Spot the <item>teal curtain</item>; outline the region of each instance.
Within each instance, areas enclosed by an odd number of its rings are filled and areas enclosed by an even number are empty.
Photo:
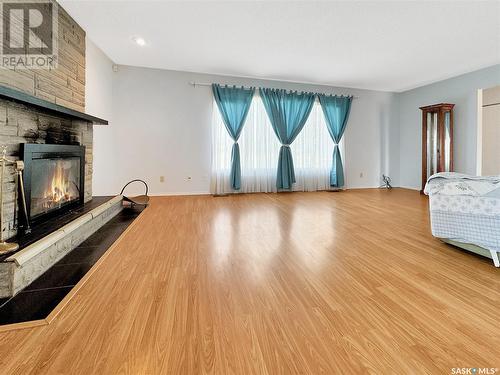
[[[318,95],[329,133],[334,143],[334,148],[332,162],[332,167],[330,173],[330,186],[340,188],[340,187],[344,186],[344,177],[343,166],[340,151],[338,145],[344,133],[349,116],[351,105],[352,97],[338,96],[329,96],[322,94]]]
[[[303,128],[314,104],[315,95],[310,93],[287,92],[283,90],[270,89],[260,88],[259,91],[267,113],[274,131],[281,144],[279,155],[276,185],[278,189],[292,189],[292,184],[296,182],[294,170],[292,154],[290,149],[290,145]]]
[[[231,162],[230,181],[231,187],[235,190],[241,189],[241,177],[240,154],[239,145],[237,143],[247,116],[255,90],[254,88],[250,88],[221,86],[217,84],[213,84],[212,89],[214,97],[222,117],[224,125],[234,142],[231,153]]]

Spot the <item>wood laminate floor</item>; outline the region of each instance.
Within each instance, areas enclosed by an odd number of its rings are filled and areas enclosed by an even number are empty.
[[[413,191],[395,189],[391,191],[373,190],[355,190],[338,193],[255,194],[214,198],[209,196],[171,197],[153,198],[149,208],[137,219],[50,325],[0,333],[0,374],[190,374],[450,374],[455,367],[500,367],[500,270],[494,268],[491,261],[456,249],[433,238],[430,233],[426,198]]]

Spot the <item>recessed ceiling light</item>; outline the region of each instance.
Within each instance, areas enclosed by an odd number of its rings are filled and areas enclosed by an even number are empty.
[[[146,41],[143,38],[139,37],[133,37],[132,39],[136,44],[140,46],[144,46],[146,45]]]

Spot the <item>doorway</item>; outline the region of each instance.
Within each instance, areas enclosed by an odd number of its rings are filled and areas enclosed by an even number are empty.
[[[478,97],[478,149],[477,164],[478,174],[483,176],[494,175],[500,175],[500,86],[496,86],[491,88],[480,90]]]

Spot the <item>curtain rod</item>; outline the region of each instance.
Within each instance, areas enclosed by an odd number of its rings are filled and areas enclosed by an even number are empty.
[[[191,81],[188,83],[194,87],[199,86],[212,86],[212,83],[202,83]],[[350,96],[354,99],[358,99],[361,97],[352,95],[334,94],[324,94],[327,95]],[[240,85],[236,85],[234,86],[240,87],[249,88],[251,87],[248,87]],[[234,85],[227,84],[228,86],[232,86]],[[316,94],[320,94],[322,93],[318,93]],[[222,83],[221,85],[223,86]],[[291,90],[294,91],[296,90]],[[224,85],[226,85],[225,83]]]

